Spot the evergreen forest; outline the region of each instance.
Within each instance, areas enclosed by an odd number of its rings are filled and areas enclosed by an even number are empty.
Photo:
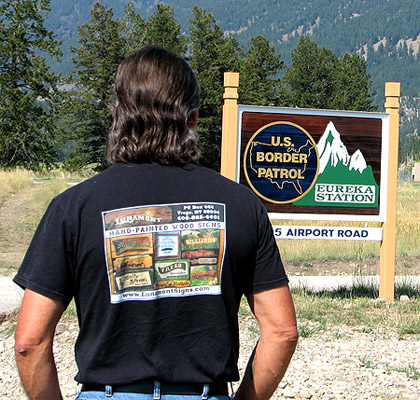
[[[108,106],[113,97],[112,86],[116,68],[124,57],[147,44],[156,44],[169,48],[187,59],[196,73],[202,87],[202,97],[198,130],[201,137],[202,163],[217,170],[219,166],[223,72],[240,71],[239,103],[246,104],[289,106],[368,111],[383,110],[385,81],[402,82],[400,162],[408,164],[420,159],[419,117],[420,101],[420,79],[418,60],[420,29],[415,23],[420,9],[413,0],[402,3],[392,0],[275,1],[227,0],[182,0],[160,3],[150,0],[123,1],[119,0],[95,2],[91,0],[4,0],[0,2],[0,97],[0,166],[20,165],[33,169],[47,168],[60,161],[70,170],[93,164],[98,171],[105,168],[104,145],[111,118]]]

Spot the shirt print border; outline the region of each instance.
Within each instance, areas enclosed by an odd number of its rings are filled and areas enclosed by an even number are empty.
[[[225,253],[226,232],[225,217],[225,204],[210,202],[189,202],[160,205],[150,205],[118,209],[102,212],[104,236],[104,248],[108,275],[111,303],[138,300],[152,300],[168,297],[178,297],[200,295],[219,295],[221,291],[221,281],[223,261]]]

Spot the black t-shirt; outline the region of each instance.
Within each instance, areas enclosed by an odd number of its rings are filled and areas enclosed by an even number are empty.
[[[68,305],[73,296],[76,302],[80,331],[76,344],[76,359],[79,369],[76,380],[83,383],[115,384],[132,382],[142,379],[155,379],[167,382],[187,382],[208,383],[217,379],[232,381],[239,379],[237,364],[239,345],[237,313],[242,295],[285,285],[287,280],[265,209],[251,191],[203,167],[193,164],[181,168],[154,164],[117,164],[100,174],[62,193],[51,202],[36,232],[20,269],[14,280],[17,284]]]

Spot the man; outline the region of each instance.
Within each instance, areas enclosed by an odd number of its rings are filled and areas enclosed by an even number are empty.
[[[147,47],[124,60],[117,71],[113,106],[113,122],[107,142],[107,157],[112,166],[104,172],[64,192],[52,201],[38,228],[15,280],[25,291],[15,335],[16,358],[22,382],[30,399],[61,399],[61,395],[52,350],[54,331],[62,313],[73,297],[76,304],[80,330],[75,350],[79,371],[75,379],[82,384],[78,399],[228,399],[227,383],[239,379],[237,366],[239,339],[237,315],[241,298],[244,293],[260,325],[261,335],[235,399],[269,399],[285,372],[297,342],[296,319],[286,277],[266,212],[256,197],[247,189],[197,164],[199,154],[195,132],[199,103],[199,85],[188,64],[181,58],[159,47]]]

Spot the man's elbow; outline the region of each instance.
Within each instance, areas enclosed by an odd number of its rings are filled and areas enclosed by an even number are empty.
[[[28,335],[24,333],[18,333],[18,331],[15,335],[15,345],[14,347],[16,358],[25,358],[31,355],[42,352],[48,351],[52,349],[52,343],[44,338],[40,338]]]
[[[296,326],[293,325],[289,327],[285,327],[278,329],[274,329],[269,332],[261,332],[262,339],[264,336],[270,340],[291,348],[295,348],[298,342],[299,336],[298,331]]]
[[[296,347],[299,337],[298,331],[296,326],[294,326],[283,330],[279,333],[279,337],[283,342],[288,343],[292,346]]]

